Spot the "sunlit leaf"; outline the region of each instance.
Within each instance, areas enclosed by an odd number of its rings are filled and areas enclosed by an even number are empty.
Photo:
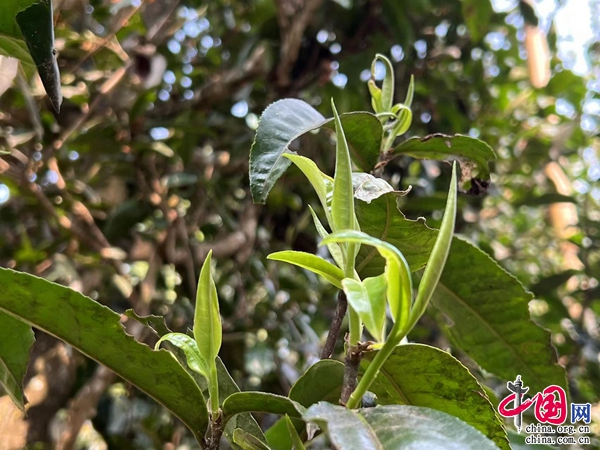
[[[279,252],[273,253],[266,258],[273,260],[285,262],[298,266],[311,271],[323,277],[332,284],[340,289],[342,288],[341,282],[344,277],[343,271],[338,267],[318,256],[308,253],[296,251],[283,251]]]
[[[382,342],[386,315],[386,280],[384,274],[380,276],[366,279],[362,281],[359,281],[349,278],[342,279],[342,283],[348,302],[357,313],[370,333],[378,342]]]

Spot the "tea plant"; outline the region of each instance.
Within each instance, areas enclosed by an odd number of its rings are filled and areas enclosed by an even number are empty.
[[[338,304],[321,360],[307,369],[285,397],[265,392],[241,392],[218,357],[222,334],[217,293],[211,274],[212,254],[207,255],[200,273],[192,333],[172,333],[158,317],[138,317],[132,310],[121,316],[80,293],[37,277],[0,268],[0,383],[22,410],[25,403],[21,386],[33,337],[32,326],[59,338],[109,368],[168,408],[189,428],[202,448],[219,449],[223,435],[235,449],[303,448],[318,444],[325,434],[334,447],[346,449],[449,448],[480,449],[510,449],[506,426],[498,418],[486,387],[454,355],[432,346],[408,342],[411,330],[429,309],[449,323],[445,328],[450,340],[487,372],[509,381],[521,373],[535,392],[553,384],[565,387],[565,374],[549,341],[549,333],[530,321],[527,304],[531,297],[516,279],[499,267],[491,258],[466,241],[453,236],[460,179],[463,190],[471,191],[489,181],[489,161],[496,157],[490,147],[476,139],[461,135],[449,136],[438,134],[396,142],[411,126],[412,81],[404,102],[394,104],[394,81],[390,61],[378,54],[373,64],[382,63],[388,68],[381,89],[372,79],[368,82],[374,112],[338,113],[332,101],[333,118],[327,119],[302,100],[280,100],[264,110],[250,155],[250,182],[254,201],[264,204],[272,187],[292,163],[307,177],[321,203],[310,209],[315,226],[332,259],[292,250],[271,253],[270,259],[293,264],[316,273],[339,289]],[[426,226],[422,220],[408,220],[397,207],[402,194],[377,175],[393,158],[397,156],[454,161],[444,215],[439,231]],[[303,134],[322,128],[335,130],[335,170],[333,178],[320,170],[315,162],[290,150],[289,144]],[[155,350],[127,335],[120,321],[138,321],[159,337]],[[253,411],[281,415],[281,419],[263,433],[252,415]],[[348,319],[344,364],[333,358],[345,315]]]

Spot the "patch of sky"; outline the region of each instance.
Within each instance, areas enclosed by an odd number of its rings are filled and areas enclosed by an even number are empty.
[[[169,131],[167,128],[163,127],[155,127],[150,129],[150,136],[155,140],[163,140],[169,137]]]
[[[402,61],[403,60],[405,55],[404,52],[403,48],[399,45],[393,45],[391,49],[391,53],[392,59],[396,62]]]
[[[0,205],[6,203],[10,198],[10,191],[8,187],[4,184],[0,183]]]
[[[236,117],[240,118],[244,118],[248,113],[249,109],[248,104],[245,100],[243,100],[234,104],[231,109],[231,114]]]
[[[334,75],[332,79],[332,83],[336,86],[340,88],[344,88],[348,81],[348,79],[346,75],[341,73],[337,73],[339,74]]]

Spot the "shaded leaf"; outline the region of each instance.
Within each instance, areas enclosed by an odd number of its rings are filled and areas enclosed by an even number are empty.
[[[255,203],[264,203],[272,187],[290,165],[290,161],[283,157],[283,153],[294,153],[289,150],[289,145],[296,139],[306,133],[324,127],[334,129],[333,118],[326,119],[317,111],[305,102],[295,99],[284,99],[269,105],[262,114],[250,154],[250,184],[252,196]],[[378,161],[382,135],[381,123],[373,114],[366,112],[354,112],[341,115],[341,119],[354,163],[362,170],[367,171],[372,169]]]
[[[526,444],[525,440],[527,436],[526,434],[519,434],[513,431],[509,431],[508,434],[511,444],[512,450],[554,450],[558,449],[558,447],[542,444]]]
[[[313,254],[297,251],[282,251],[268,255],[267,259],[278,261],[286,262],[306,269],[321,276],[340,289],[342,288],[341,282],[344,277],[344,273],[340,268],[320,257]]]
[[[433,305],[444,314],[448,322],[446,329],[453,342],[475,360],[481,367],[507,380],[514,379],[515,374],[520,374],[534,392],[541,391],[547,386],[554,384],[568,389],[564,368],[558,364],[556,351],[552,345],[549,331],[538,326],[531,320],[528,305],[533,296],[525,290],[519,281],[503,269],[485,253],[463,240],[455,238],[440,282],[433,298]]]
[[[475,427],[503,449],[510,450],[506,433],[485,391],[472,374],[456,359],[448,353],[430,346],[418,344],[399,345],[382,366],[378,375],[369,389],[375,394],[379,405],[396,405],[400,404],[427,407],[448,413]],[[363,355],[362,366],[366,371],[377,352],[368,352]]]
[[[30,325],[0,311],[0,385],[18,407],[24,412],[25,401],[22,384],[28,366],[30,349],[36,339]]]
[[[236,428],[233,433],[233,442],[238,445],[244,450],[271,450],[267,445],[251,434],[240,428]]]
[[[455,237],[442,276],[433,297],[433,303],[446,317],[449,325],[445,328],[457,346],[466,352],[484,369],[508,380],[514,379],[515,374],[521,374],[534,391],[543,390],[546,386],[555,384],[566,388],[565,371],[558,365],[556,352],[550,342],[550,333],[534,324],[530,318],[528,303],[532,297],[515,277],[509,274],[487,255],[469,243]],[[405,255],[413,271],[422,267],[433,247],[438,231],[429,228],[421,221],[407,220],[397,208],[395,197],[387,194],[369,204],[358,201],[356,207],[357,215],[361,228],[364,232],[390,243]],[[357,259],[357,270],[361,277],[376,276],[383,273],[385,262],[376,252],[362,247]]]
[[[498,448],[495,444],[476,429],[455,417],[440,411],[422,407],[410,406],[398,406],[397,405],[363,409],[361,414],[377,435],[384,449],[397,450],[446,450],[453,450],[457,449],[466,450],[494,450]]]
[[[305,450],[305,447],[296,429],[289,416],[286,415],[284,418],[293,443],[294,450]]]
[[[534,285],[529,289],[537,296],[541,296],[553,293],[562,285],[568,281],[573,276],[580,273],[580,271],[574,269],[570,269],[544,278],[540,280]]]
[[[438,133],[421,138],[414,137],[407,140],[398,145],[391,153],[392,156],[405,155],[420,159],[428,159],[445,161],[454,159],[458,159],[461,165],[462,173],[462,178],[466,181],[476,177],[486,180],[490,179],[490,171],[488,161],[492,161],[496,159],[496,155],[490,146],[483,141],[467,136],[457,134],[455,135],[446,135]]]
[[[122,314],[125,316],[133,319],[152,330],[158,337],[162,337],[168,334],[172,331],[166,326],[164,317],[155,315],[140,316],[132,309],[128,309]]]
[[[304,411],[303,407],[287,397],[264,392],[250,392],[246,391],[232,394],[226,398],[222,405],[223,414],[226,418],[235,416],[237,414],[247,412],[257,412],[286,415],[297,418],[301,417]]]
[[[0,310],[13,316],[64,341],[86,355],[111,369],[121,377],[136,386],[170,410],[188,426],[198,440],[202,439],[208,424],[208,416],[203,395],[186,370],[166,351],[153,351],[146,345],[138,342],[124,332],[119,315],[108,308],[75,291],[40,278],[7,269],[0,268]]]
[[[269,447],[275,450],[293,450],[293,442],[290,434],[287,428],[287,422],[284,416],[278,420],[265,432],[265,436],[267,440]]]
[[[359,411],[351,410],[324,402],[320,402],[307,410],[304,417],[325,429],[334,445],[338,448],[348,449],[407,450],[453,449],[476,450],[494,450],[499,447],[473,427],[446,413],[428,408],[412,406],[382,406],[374,408],[366,408]]]
[[[309,367],[290,389],[289,398],[297,402],[303,406],[308,407],[320,401],[327,401],[331,403],[337,402],[340,397],[345,367],[343,363],[330,359],[325,359],[318,362]]]
[[[336,448],[345,449],[383,450],[384,448],[372,428],[362,420],[358,413],[341,406],[334,405],[326,402],[319,402],[308,409],[304,415],[305,419],[315,423],[322,429],[326,431],[331,441]]]
[[[30,53],[32,58],[36,65],[42,82],[52,104],[58,114],[62,101],[60,76],[54,48],[54,38],[53,13],[51,0],[39,0],[39,1],[18,12],[16,16],[16,20]]]

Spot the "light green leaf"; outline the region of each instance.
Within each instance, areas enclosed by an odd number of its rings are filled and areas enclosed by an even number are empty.
[[[332,221],[331,226],[333,231],[350,230],[355,228],[355,219],[353,193],[352,178],[352,170],[350,156],[348,147],[341,121],[334,104],[332,101],[336,132],[336,161],[331,210]]]
[[[292,439],[293,445],[294,450],[305,450],[305,447],[296,429],[289,416],[287,415],[286,414],[285,419],[288,431],[289,432]]]
[[[382,406],[374,408],[366,408],[359,411],[351,410],[324,402],[320,402],[307,410],[305,418],[315,423],[325,430],[335,446],[342,449],[387,450],[498,450],[497,446],[477,430],[459,419],[443,412],[428,408],[412,406]]]
[[[381,90],[381,103],[382,111],[376,111],[379,112],[385,111],[383,112],[391,111],[393,103],[395,86],[394,75],[394,69],[389,59],[385,56],[381,54],[377,54],[372,62],[371,73],[373,77],[375,74],[375,69],[377,61],[381,61],[385,67],[386,71]]]
[[[247,391],[235,393],[226,398],[222,405],[223,414],[226,420],[240,413],[249,412],[257,412],[284,415],[288,415],[295,418],[301,418],[305,410],[301,405],[286,397],[274,394],[263,392],[250,392]]]
[[[360,231],[346,231],[331,234],[320,243],[325,244],[336,242],[352,242],[374,246],[381,255],[385,259],[386,263],[384,271],[387,283],[387,298],[394,321],[399,323],[401,330],[408,322],[412,298],[412,282],[409,270],[408,265],[403,255],[397,248],[390,244]]]
[[[191,377],[169,352],[152,350],[146,345],[138,342],[124,332],[119,315],[108,308],[75,291],[40,278],[7,269],[0,268],[0,311],[11,315],[64,341],[86,355],[109,368],[125,380],[133,384],[172,411],[194,434],[197,440],[201,442],[208,425],[208,416],[203,395]]]
[[[325,260],[313,254],[297,251],[283,251],[274,253],[267,256],[267,259],[285,262],[298,266],[311,271],[321,276],[338,288],[342,290],[342,286],[341,282],[344,277],[344,273],[340,268]]]
[[[236,428],[233,433],[233,442],[239,446],[240,446],[242,450],[270,450],[270,447],[251,434],[240,428]]]
[[[308,368],[290,389],[289,398],[297,402],[305,407],[308,407],[320,401],[326,401],[332,403],[337,402],[340,398],[345,366],[343,363],[332,359],[326,359],[319,361]]]
[[[465,366],[448,353],[430,346],[419,344],[398,345],[382,366],[375,380],[368,389],[376,395],[378,405],[411,405],[431,408],[451,414],[476,428],[493,441],[503,450],[510,450],[506,432],[493,406],[490,402],[483,388]],[[364,354],[361,366],[366,370],[378,352],[368,352]]]
[[[210,251],[207,256],[203,264],[199,278],[193,327],[194,337],[197,343],[199,351],[209,366],[213,364],[217,356],[221,346],[222,336],[222,330],[217,293],[215,284],[211,274],[211,261],[212,251]]]
[[[454,135],[446,135],[437,133],[422,138],[414,137],[403,142],[393,149],[391,155],[407,155],[419,159],[426,159],[446,161],[456,159],[460,162],[462,171],[462,178],[467,183],[475,177],[485,180],[490,180],[490,171],[488,162],[496,159],[496,155],[490,146],[482,141],[471,137],[458,134]]]
[[[331,244],[328,244],[327,247],[332,257],[336,263],[339,267],[343,267],[344,261],[343,255],[341,249],[339,245],[335,243]],[[326,238],[329,234],[325,229],[319,219],[312,207],[308,205],[316,228],[318,233],[322,239]]]
[[[206,361],[202,355],[201,355],[196,342],[192,337],[182,333],[168,333],[162,337],[155,345],[155,349],[158,350],[162,342],[167,341],[183,351],[186,358],[188,367],[194,371],[205,377],[209,377],[209,368]]]
[[[418,291],[411,314],[409,329],[412,328],[424,313],[442,274],[450,249],[454,232],[455,221],[457,205],[457,184],[456,163],[454,163],[446,207],[441,226],[420,283]]]
[[[380,276],[366,279],[362,281],[359,281],[349,278],[342,279],[342,283],[348,302],[357,313],[373,337],[379,342],[383,341],[386,311],[386,282],[384,274]]]
[[[273,424],[270,428],[266,430],[265,434],[268,444],[272,449],[277,450],[293,450],[293,442],[290,434],[287,428],[287,422],[283,416]]]
[[[25,401],[23,391],[22,383],[26,373],[29,360],[29,354],[35,339],[31,326],[3,312],[0,312],[0,385],[20,410],[25,411]]]
[[[304,174],[310,182],[318,196],[326,215],[328,222],[331,223],[330,207],[334,181],[332,178],[324,174],[313,161],[305,157],[293,154],[284,154],[283,156],[292,161]]]

